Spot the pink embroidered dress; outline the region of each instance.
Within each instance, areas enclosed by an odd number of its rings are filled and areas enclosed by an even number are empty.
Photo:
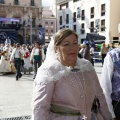
[[[91,120],[91,109],[94,98],[96,97],[99,99],[100,103],[100,109],[99,118],[96,118],[96,120],[111,120],[112,118],[110,113],[102,90],[99,84],[99,82],[95,71],[90,62],[86,61],[88,60],[77,59],[76,67],[73,69],[69,67],[64,66],[57,60],[52,61],[52,63],[45,67],[43,64],[38,70],[36,78],[34,82],[34,88],[32,105],[33,105],[32,115],[32,119],[35,120],[82,120],[83,116],[85,119],[83,120]],[[54,109],[54,113],[52,110],[54,106],[67,109],[67,108],[75,111],[79,111],[81,115],[63,115],[56,112],[57,110]]]

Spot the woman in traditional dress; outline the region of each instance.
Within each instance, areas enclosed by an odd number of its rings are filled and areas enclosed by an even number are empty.
[[[15,70],[14,71],[14,66],[10,64],[10,54],[11,56],[10,49],[10,45],[8,44],[6,44],[3,50],[2,52],[1,50],[1,54],[0,65],[0,72],[3,73],[14,72]]]
[[[37,73],[37,69],[41,66],[42,62],[42,51],[40,45],[38,41],[35,41],[34,45],[35,45],[33,49],[32,50],[30,58],[30,61],[33,65],[34,70],[34,74],[33,79],[35,79]]]
[[[23,68],[24,66],[24,74],[26,74],[26,70],[27,72],[28,70],[30,75],[30,69],[32,66],[32,64],[30,62],[30,54],[29,50],[28,50],[26,45],[24,43],[22,46],[23,57],[24,63]]]
[[[51,41],[48,47],[46,58],[44,62],[38,70],[34,83],[33,101],[32,103],[33,107],[32,114],[32,119],[35,120],[90,120],[91,118],[91,110],[92,104],[95,98],[99,99],[100,103],[99,114],[102,117],[98,120],[109,120],[113,119],[108,109],[108,107],[97,77],[95,70],[92,65],[88,60],[80,59],[76,56],[78,56],[79,47],[78,40],[78,35],[73,31],[69,29],[65,28],[60,30],[56,33],[54,37]]]

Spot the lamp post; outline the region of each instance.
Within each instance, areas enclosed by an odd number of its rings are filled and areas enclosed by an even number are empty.
[[[32,46],[32,13],[30,13],[30,43]]]

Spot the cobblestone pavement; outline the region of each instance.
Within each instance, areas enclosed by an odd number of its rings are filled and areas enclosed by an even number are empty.
[[[24,75],[17,81],[15,80],[15,76],[14,74],[10,74],[8,75],[0,75],[0,119],[5,118],[19,117],[26,116],[30,116],[31,114],[31,101],[32,97],[33,83],[33,75]],[[95,63],[95,67],[98,77],[99,79],[101,74],[102,64],[100,63]]]

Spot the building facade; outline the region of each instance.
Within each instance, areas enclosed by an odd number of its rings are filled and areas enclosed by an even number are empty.
[[[37,37],[38,31],[37,31],[39,23],[40,24],[42,24],[42,1],[40,0],[0,0],[0,18],[18,18],[20,19],[20,23],[22,26],[18,32],[19,39],[23,41],[23,43],[29,43],[30,38],[30,34],[33,34],[32,35],[32,39],[37,39]],[[32,30],[30,30],[30,25],[32,22],[32,26],[31,28]],[[17,23],[12,23],[15,24]],[[31,33],[29,32],[31,31]]]
[[[48,43],[50,42],[51,38],[56,31],[56,20],[55,16],[52,11],[49,7],[44,7],[42,11],[43,11],[42,14],[42,25],[45,29],[45,42]]]
[[[97,33],[97,34],[105,36],[106,38],[105,42],[108,43],[112,40],[118,39],[118,25],[120,21],[120,16],[119,12],[120,10],[119,3],[120,5],[120,0],[113,1],[113,0],[74,0],[56,0],[56,7],[57,25],[57,30],[58,30],[65,27],[70,28],[74,30],[78,33],[79,37],[79,41],[81,44],[83,40],[86,39],[86,34],[89,33],[93,33],[91,34]]]

